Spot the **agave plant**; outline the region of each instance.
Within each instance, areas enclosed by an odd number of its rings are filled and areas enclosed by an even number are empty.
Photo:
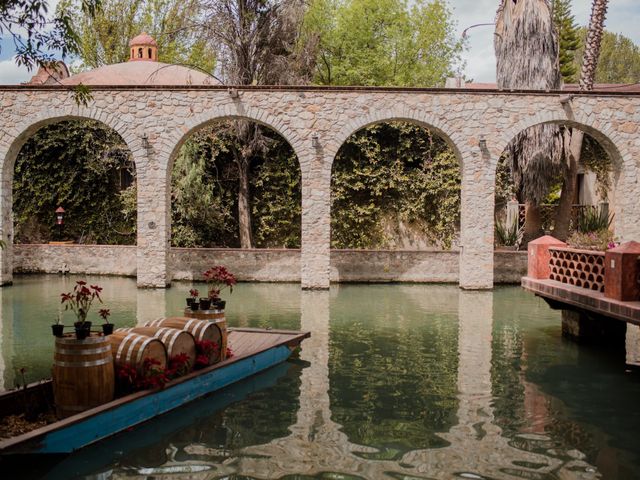
[[[591,207],[587,207],[580,210],[577,216],[576,223],[576,230],[581,233],[599,232],[600,231],[609,229],[613,221],[614,215],[608,213],[607,209],[597,207],[596,205]]]

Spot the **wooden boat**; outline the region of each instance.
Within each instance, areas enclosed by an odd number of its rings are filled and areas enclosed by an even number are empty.
[[[0,441],[0,455],[21,454],[66,454],[94,443],[174,409],[203,396],[285,361],[304,339],[311,335],[307,332],[240,328],[229,331],[229,344],[233,351],[233,356],[226,360],[176,379],[159,389],[137,392],[92,409],[50,424],[24,434]],[[0,414],[5,415],[19,413],[22,398],[32,392],[32,397],[45,398],[51,392],[51,381],[31,385],[26,390],[16,390],[0,394]]]

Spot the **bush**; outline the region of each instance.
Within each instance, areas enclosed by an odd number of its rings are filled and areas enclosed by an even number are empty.
[[[582,232],[575,232],[568,238],[567,242],[571,247],[581,249],[604,251],[607,250],[614,241],[614,233],[607,229],[600,229],[602,230],[584,233]]]

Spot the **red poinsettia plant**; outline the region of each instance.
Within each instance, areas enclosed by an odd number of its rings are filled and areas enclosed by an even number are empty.
[[[100,293],[103,289],[97,285],[89,285],[88,287],[86,281],[81,280],[77,281],[72,292],[64,293],[61,294],[61,303],[65,305],[65,310],[69,310],[73,311],[77,318],[77,323],[81,325],[85,322],[89,311],[94,300],[97,300],[101,303]]]
[[[233,286],[237,283],[235,276],[225,267],[221,265],[212,267],[203,273],[204,279],[209,284],[208,295],[210,299],[215,300],[219,299],[220,292],[225,288],[229,288],[231,294],[233,290]]]

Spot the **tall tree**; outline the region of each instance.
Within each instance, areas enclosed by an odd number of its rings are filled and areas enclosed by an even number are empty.
[[[571,208],[574,201],[577,184],[578,167],[583,146],[584,132],[574,128],[565,130],[565,165],[564,169],[562,191],[555,221],[554,235],[564,241],[569,235],[571,216]],[[593,89],[604,29],[608,0],[593,0],[592,11],[586,39],[579,84],[582,91],[588,91]]]
[[[384,85],[407,86],[441,86],[450,75],[462,49],[462,42],[455,37],[452,15],[445,2],[440,0],[411,2],[410,7],[404,0],[353,0],[337,2],[333,0],[313,0],[305,17],[304,32],[306,39],[317,35],[319,53],[315,82],[327,85]]]
[[[640,78],[640,47],[634,43],[631,39],[623,35],[610,32],[605,30],[603,33],[600,53],[596,70],[595,83],[632,84],[637,82]],[[577,57],[575,61],[576,68],[581,69],[584,46],[577,51]],[[587,33],[587,27],[580,29],[579,34],[582,39],[586,39]]]
[[[579,29],[571,12],[570,0],[553,0],[553,18],[558,32],[559,50],[560,72],[565,83],[577,83],[577,78],[578,68],[575,63],[576,50],[580,47],[580,42]]]
[[[549,4],[544,0],[503,0],[497,12],[494,42],[497,62],[497,83],[499,88],[512,89],[526,89],[557,90],[561,87],[558,53],[558,42]],[[555,176],[562,157],[562,141],[559,128],[553,125],[542,125],[532,127],[517,135],[506,148],[511,160],[514,180],[522,198],[526,204],[525,239],[527,241],[540,235],[542,231],[542,221],[539,206],[547,195],[550,183]]]
[[[200,0],[102,0],[100,11],[93,17],[85,15],[80,7],[82,0],[63,0],[59,8],[71,13],[79,38],[81,69],[98,67],[103,65],[124,62],[129,58],[128,41],[143,31],[154,37],[158,44],[159,61],[167,63],[183,64],[199,68],[207,72],[212,72],[215,64],[215,52],[212,46],[193,25],[201,14]]]
[[[77,34],[72,25],[72,19],[68,11],[62,7],[53,15],[49,14],[49,2],[45,0],[36,1],[16,0],[2,0],[0,4],[0,37],[8,36],[12,39],[16,53],[16,61],[18,65],[24,65],[30,69],[36,66],[45,66],[55,60],[55,52],[59,51],[63,58],[70,54],[76,54],[79,49],[79,40]],[[89,17],[93,16],[100,5],[100,0],[81,0],[80,7],[83,13]]]
[[[218,45],[219,70],[225,83],[231,85],[242,85],[265,84],[270,85],[307,83],[310,79],[312,65],[305,50],[297,47],[304,7],[304,0],[204,0],[205,23],[209,37]],[[231,145],[238,172],[238,221],[241,248],[250,248],[254,245],[252,229],[250,187],[249,175],[252,157],[265,153],[271,142],[263,133],[261,126],[247,121],[232,121],[229,126],[239,140]]]

